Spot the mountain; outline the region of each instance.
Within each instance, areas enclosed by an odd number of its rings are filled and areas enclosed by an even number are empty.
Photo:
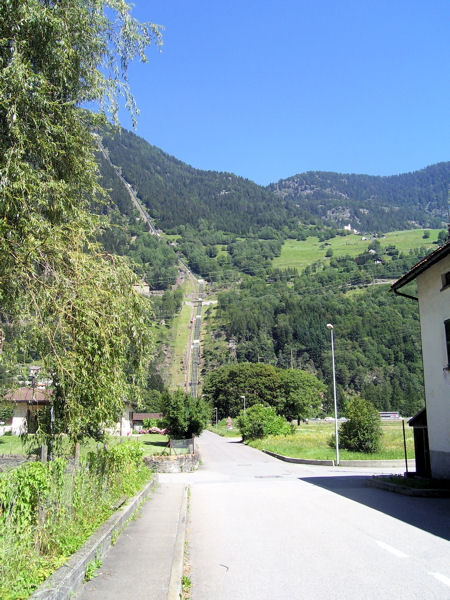
[[[122,129],[118,132],[102,132],[102,142],[113,164],[121,168],[123,176],[135,189],[158,226],[166,231],[187,225],[198,227],[201,220],[206,221],[209,228],[231,232],[241,235],[269,226],[279,230],[298,214],[298,210],[291,202],[287,207],[285,202],[271,191],[248,180],[229,173],[198,170],[169,155],[132,133]]]
[[[284,227],[294,238],[299,230],[312,227],[320,229],[325,226],[340,229],[349,224],[355,229],[364,232],[381,232],[418,227],[442,227],[447,220],[447,197],[450,180],[450,162],[442,162],[415,172],[387,177],[327,172],[310,172],[299,174],[264,187],[230,173],[198,170],[168,154],[127,130],[101,132],[103,144],[113,164],[121,168],[123,176],[136,190],[158,227],[166,231],[178,231],[184,226],[200,227],[233,233],[240,236],[277,237]],[[119,187],[113,186],[116,203],[120,203],[119,195],[127,193]],[[104,165],[101,170],[107,182],[112,183]]]
[[[442,162],[415,172],[386,177],[326,172],[310,172],[298,174],[270,185],[268,189],[287,202],[291,202],[329,224],[341,228],[349,223],[354,228],[361,231],[386,231],[419,227],[441,227],[447,218],[447,198],[450,180],[450,162]]]

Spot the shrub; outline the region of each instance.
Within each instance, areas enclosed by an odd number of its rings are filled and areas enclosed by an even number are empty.
[[[251,440],[265,437],[269,435],[279,435],[288,434],[292,431],[288,422],[283,417],[278,415],[274,407],[260,405],[259,403],[248,408],[245,415],[242,411],[238,418],[238,424],[243,440]]]
[[[379,414],[373,404],[360,397],[355,397],[346,402],[346,409],[347,421],[341,424],[339,431],[339,438],[340,446],[348,450],[366,453],[375,453],[380,450],[382,433]]]
[[[168,434],[173,438],[190,438],[195,435],[199,435],[206,426],[211,417],[211,408],[202,397],[195,398],[180,391],[176,391],[173,393],[165,392],[162,396],[162,405],[164,416],[162,421],[167,430]]]

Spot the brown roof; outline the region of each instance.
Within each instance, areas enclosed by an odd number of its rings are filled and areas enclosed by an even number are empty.
[[[408,283],[412,281],[420,274],[434,264],[442,259],[450,253],[450,239],[445,244],[438,248],[415,265],[405,274],[393,284],[392,283],[391,289],[396,291]]]
[[[138,421],[146,419],[159,419],[163,417],[163,413],[137,413],[137,412],[132,414],[132,420],[134,421]]]
[[[33,389],[32,387],[21,387],[9,392],[5,395],[5,399],[11,401],[16,402],[20,402],[32,404],[48,404],[50,397],[52,393],[51,390],[45,390],[37,388]]]

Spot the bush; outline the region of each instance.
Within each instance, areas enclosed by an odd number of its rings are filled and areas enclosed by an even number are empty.
[[[177,390],[172,394],[166,391],[162,396],[162,408],[164,416],[162,421],[170,437],[177,439],[183,439],[190,438],[201,433],[206,426],[211,417],[211,408],[202,397],[196,398]]]
[[[379,451],[381,446],[381,438],[382,434],[379,414],[373,404],[360,397],[355,397],[346,402],[346,409],[347,421],[341,424],[339,431],[339,443],[342,448],[353,451],[367,453],[375,453]]]
[[[288,422],[281,416],[277,414],[275,408],[268,406],[264,406],[261,404],[257,404],[248,408],[245,415],[242,411],[238,418],[238,424],[243,440],[251,440],[265,437],[269,435],[285,435],[291,433],[291,428]]]

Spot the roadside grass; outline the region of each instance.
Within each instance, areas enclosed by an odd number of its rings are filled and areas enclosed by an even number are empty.
[[[27,451],[20,436],[16,435],[4,435],[0,437],[0,455],[22,455],[27,454]],[[33,450],[34,448],[32,447],[29,449]],[[35,449],[37,450],[37,446]]]
[[[54,461],[45,465],[37,462],[29,463],[0,475],[0,584],[0,600],[25,600],[55,570],[62,565],[117,508],[118,504],[124,496],[133,496],[151,479],[152,474],[140,459],[140,455],[133,444],[128,444],[117,451],[103,452],[88,465],[83,461],[79,469],[67,468],[65,461]],[[97,562],[88,567],[88,575],[93,575]]]
[[[293,435],[281,436],[270,436],[266,438],[249,442],[249,445],[260,450],[268,450],[289,457],[310,459],[331,460],[335,458],[335,449],[328,446],[328,441],[334,432],[334,423],[310,423],[299,426]],[[404,459],[402,426],[400,421],[394,423],[382,423],[382,450],[375,454],[366,454],[340,449],[340,459],[345,460],[381,460]],[[408,458],[414,459],[413,433],[410,427],[405,427]]]
[[[321,243],[317,237],[309,237],[303,241],[288,239],[283,244],[280,256],[275,258],[272,263],[274,268],[284,269],[293,267],[300,271],[310,264],[317,261],[326,260],[325,254],[330,247],[333,252],[333,257],[349,256],[354,257],[364,252],[371,242],[370,238],[363,241],[361,235],[352,234],[345,236],[338,236]],[[431,236],[427,239],[423,239],[424,229],[398,231],[386,233],[383,237],[378,238],[382,248],[393,244],[402,252],[409,252],[411,248],[423,247],[430,249],[437,247],[432,243],[437,240],[440,229],[429,230]]]
[[[110,448],[130,438],[137,441],[142,447],[144,456],[163,453],[167,448],[169,438],[167,435],[155,434],[142,434],[125,437],[113,436],[107,438],[107,446]],[[30,435],[26,445],[22,440],[20,436],[14,435],[0,437],[0,455],[25,455],[37,452],[39,450],[38,446],[33,443],[34,436]],[[97,444],[94,440],[90,440],[81,446],[80,453],[82,457],[87,456],[88,452],[97,450]],[[63,440],[59,454],[67,456],[71,454],[68,444]],[[99,447],[103,447],[102,443]]]
[[[227,419],[223,419],[217,423],[219,424],[216,429],[215,423],[210,424],[207,428],[208,430],[221,436],[230,438],[241,437],[241,435],[237,423],[236,419],[232,420],[232,425],[233,429],[229,430],[227,428]]]

